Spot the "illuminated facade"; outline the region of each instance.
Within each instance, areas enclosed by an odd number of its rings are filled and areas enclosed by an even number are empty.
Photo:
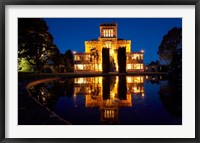
[[[102,55],[102,49],[104,48],[108,48],[109,50],[109,57],[110,57],[108,62],[113,63],[111,64],[115,66],[114,67],[112,71],[118,71],[119,67],[118,62],[118,49],[122,47],[125,48],[126,54],[126,71],[144,71],[143,56],[143,51],[139,52],[131,52],[131,40],[126,40],[120,39],[118,38],[117,27],[117,23],[109,23],[107,24],[101,24],[100,27],[100,36],[96,39],[89,41],[85,41],[85,52],[83,53],[74,53],[74,60],[75,62],[74,67],[74,71],[87,71],[98,72],[102,72],[102,62],[104,57]]]
[[[118,109],[121,107],[132,107],[134,103],[134,98],[138,100],[140,98],[142,101],[144,98],[144,80],[145,80],[143,76],[109,76],[107,77],[89,77],[75,78],[74,81],[74,93],[75,103],[76,101],[76,97],[79,96],[86,96],[85,101],[85,106],[88,108],[93,108],[98,107],[101,113],[101,119],[100,119],[102,123],[117,123],[118,121]]]

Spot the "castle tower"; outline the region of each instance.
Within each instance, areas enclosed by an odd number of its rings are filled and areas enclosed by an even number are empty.
[[[117,38],[118,34],[117,36],[117,23],[104,23],[106,24],[103,23],[101,24],[100,25],[100,38]]]

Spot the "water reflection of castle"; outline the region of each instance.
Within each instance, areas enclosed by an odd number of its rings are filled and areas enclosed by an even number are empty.
[[[99,107],[101,114],[101,122],[112,123],[117,123],[118,121],[118,108],[121,107],[131,107],[132,105],[132,96],[133,94],[139,96],[143,99],[144,97],[144,77],[142,76],[106,76],[104,77],[89,77],[75,78],[74,81],[74,98],[76,98],[76,95],[80,95],[81,94],[86,95],[86,97],[85,106],[89,108],[95,107]]]

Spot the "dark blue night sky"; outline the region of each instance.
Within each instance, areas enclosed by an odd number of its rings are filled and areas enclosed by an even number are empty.
[[[54,42],[60,50],[61,53],[65,53],[66,50],[70,49],[77,52],[84,52],[85,48],[84,45],[84,41],[94,39],[98,39],[99,33],[99,29],[100,23],[113,22],[117,22],[118,26],[118,38],[122,38],[125,40],[131,40],[131,49],[136,52],[139,51],[144,50],[144,63],[147,64],[151,62],[159,59],[157,54],[158,48],[161,42],[163,37],[168,31],[174,27],[182,27],[182,18],[43,18],[47,23],[50,32],[54,38]]]

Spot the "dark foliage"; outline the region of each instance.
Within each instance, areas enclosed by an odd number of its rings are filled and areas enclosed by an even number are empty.
[[[18,21],[18,58],[26,58],[31,65],[35,65],[37,71],[41,71],[42,67],[46,64],[56,64],[57,58],[56,58],[60,53],[58,49],[54,44],[52,35],[48,32],[48,27],[46,23],[43,19],[39,18],[19,18]]]
[[[162,100],[166,109],[173,115],[178,118],[182,117],[182,28],[173,28],[164,36],[160,46],[158,54],[159,54],[161,60],[165,60],[168,64],[170,68],[169,67],[168,73],[169,71],[169,79],[168,84],[161,84],[160,91],[159,90],[161,100]]]
[[[167,64],[171,64],[173,57],[174,51],[175,51],[179,48],[179,44],[180,46],[182,42],[182,28],[176,28],[176,27],[172,29],[168,31],[168,32],[163,38],[161,43],[159,47],[158,54],[160,58],[160,60],[161,60],[167,63]]]
[[[118,52],[118,58],[119,72],[126,72],[126,48],[124,47],[119,47]]]
[[[73,72],[74,70],[74,58],[73,54],[71,50],[68,50],[64,53],[66,54],[61,54],[59,60],[60,60],[59,63],[65,66],[66,70],[66,72]]]
[[[102,59],[103,69],[103,73],[107,73],[110,72],[110,62],[107,61],[110,61],[109,50],[108,48],[103,48],[102,51]]]

